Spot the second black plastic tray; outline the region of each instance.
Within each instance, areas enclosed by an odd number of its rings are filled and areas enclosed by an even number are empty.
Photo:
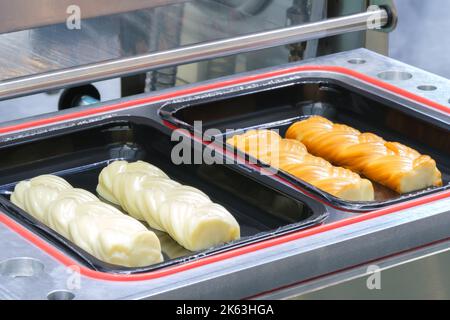
[[[387,99],[334,80],[317,78],[283,82],[273,86],[261,86],[260,88],[237,94],[212,94],[205,98],[190,98],[188,102],[166,104],[160,110],[160,117],[180,128],[184,128],[206,140],[213,140],[217,146],[246,159],[251,163],[257,163],[261,168],[266,165],[243,154],[225,143],[226,139],[236,134],[240,134],[252,129],[268,129],[277,130],[283,137],[290,125],[313,115],[320,115],[335,122],[349,125],[363,132],[373,132],[387,140],[400,142],[430,156],[436,160],[438,167],[442,173],[444,185],[439,188],[430,188],[407,194],[400,195],[378,184],[374,183],[376,200],[372,202],[356,202],[346,201],[333,196],[283,171],[279,171],[275,176],[299,189],[299,194],[305,192],[315,195],[336,208],[359,212],[370,211],[445,190],[450,188],[450,138],[450,129],[449,125],[402,107]],[[279,180],[273,183],[282,191],[287,187]],[[211,129],[215,129],[221,133],[207,136]],[[202,127],[198,130],[194,123],[201,121]]]

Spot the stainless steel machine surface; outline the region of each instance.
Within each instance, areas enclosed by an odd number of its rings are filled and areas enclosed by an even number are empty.
[[[282,289],[277,291],[260,295],[254,298],[261,299],[298,299],[302,300],[339,299],[400,299],[420,300],[450,300],[450,291],[448,285],[450,281],[447,267],[450,262],[450,245],[447,241],[385,259],[374,261],[368,264],[325,277],[319,281],[312,281]]]
[[[341,283],[348,279],[369,275],[367,266],[374,264],[381,268],[381,279],[390,278],[389,270],[400,264],[447,250],[450,233],[449,190],[368,213],[345,212],[326,205],[329,216],[322,225],[249,246],[243,250],[188,262],[175,268],[128,276],[99,273],[74,264],[61,250],[29,234],[2,214],[0,223],[0,298],[57,299],[168,299],[172,298],[187,299],[218,298],[227,299],[250,298],[308,298],[312,292]],[[107,103],[76,108],[58,114],[46,115],[4,124],[0,129],[0,144],[5,145],[17,139],[56,133],[67,128],[95,123],[114,117],[129,116],[142,111],[155,115],[160,106],[176,101],[189,101],[196,97],[220,95],[221,91],[237,94],[254,90],[262,81],[275,84],[282,80],[321,77],[336,80],[397,104],[448,129],[450,123],[449,80],[437,76],[364,49],[359,49],[295,63],[233,76],[214,81],[145,94]],[[447,287],[448,273],[440,271],[432,274]],[[411,297],[385,290],[386,297]],[[434,90],[424,90],[431,84]]]

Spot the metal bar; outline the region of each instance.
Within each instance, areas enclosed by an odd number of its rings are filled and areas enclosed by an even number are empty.
[[[366,30],[375,15],[379,17],[381,26],[386,25],[390,19],[385,9],[380,10],[367,12],[286,28],[269,31],[222,40],[210,42],[127,58],[102,62],[93,64],[4,81],[0,83],[0,100],[72,85],[96,81],[143,72],[149,70],[190,63],[278,46],[351,32]]]

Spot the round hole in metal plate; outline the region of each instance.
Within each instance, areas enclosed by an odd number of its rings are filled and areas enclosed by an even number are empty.
[[[72,300],[75,298],[75,294],[69,291],[65,290],[56,290],[51,292],[47,295],[47,299],[50,300]]]
[[[42,273],[44,269],[44,264],[37,260],[32,258],[24,257],[19,258],[14,258],[10,259],[0,262],[0,275],[7,276],[12,278],[31,277],[36,276]]]
[[[410,73],[405,71],[386,71],[378,74],[378,77],[384,80],[391,81],[397,81],[401,80],[402,81],[411,79],[414,76]]]
[[[367,61],[361,58],[356,58],[348,60],[348,63],[356,65],[359,65],[367,63]]]
[[[419,90],[424,91],[434,91],[438,89],[436,86],[432,85],[421,85],[417,87]]]

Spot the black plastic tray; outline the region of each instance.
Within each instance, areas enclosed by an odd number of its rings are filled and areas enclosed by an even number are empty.
[[[387,99],[337,81],[328,79],[311,78],[298,81],[288,80],[284,83],[278,83],[272,86],[266,86],[236,94],[217,94],[197,99],[191,97],[189,101],[166,104],[159,111],[162,118],[180,128],[184,128],[206,140],[212,140],[216,145],[250,161],[262,167],[267,165],[236,150],[225,142],[227,138],[251,129],[276,129],[283,136],[291,124],[313,115],[321,115],[335,122],[349,125],[364,132],[373,132],[388,140],[402,143],[430,156],[435,160],[443,176],[444,186],[439,188],[430,188],[408,194],[400,195],[374,182],[376,200],[369,202],[358,202],[346,201],[333,196],[283,171],[279,171],[276,175],[299,189],[315,195],[338,209],[360,212],[373,210],[445,190],[450,188],[450,126],[433,118],[409,110]],[[274,184],[278,190],[286,190],[286,185],[278,180]],[[207,136],[207,129],[217,129],[222,133]],[[194,121],[202,121],[202,130],[197,130],[194,126]]]
[[[326,207],[306,197],[294,198],[259,181],[251,179],[239,172],[234,165],[173,165],[170,156],[173,144],[168,134],[160,131],[151,119],[127,116],[108,120],[91,126],[77,127],[59,131],[57,135],[50,133],[34,136],[32,141],[13,142],[0,148],[0,156],[2,160],[0,168],[0,210],[40,235],[81,263],[95,270],[106,272],[127,274],[145,272],[183,263],[229,250],[319,224],[327,217]],[[141,268],[128,268],[104,263],[86,252],[11,203],[9,197],[17,182],[43,174],[55,174],[64,178],[75,187],[82,188],[94,193],[100,172],[110,161],[121,159],[132,161],[144,160],[157,166],[163,170],[173,179],[200,189],[210,196],[212,200],[223,205],[235,216],[241,227],[241,239],[225,245],[200,252],[190,252],[180,246],[165,233],[156,232],[160,238],[165,259],[163,263]]]

